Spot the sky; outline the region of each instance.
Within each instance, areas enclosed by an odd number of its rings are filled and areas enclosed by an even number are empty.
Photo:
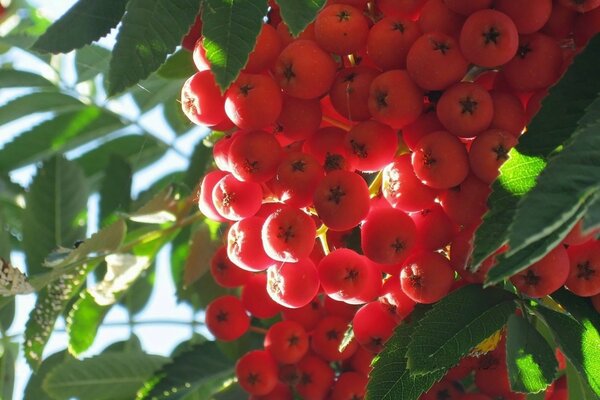
[[[192,328],[185,324],[193,319],[199,319],[187,305],[176,304],[175,287],[171,277],[169,259],[169,248],[165,247],[158,255],[155,287],[148,306],[134,318],[142,324],[135,325],[133,331],[141,340],[144,350],[152,354],[169,355],[174,347],[191,336]],[[179,154],[188,155],[205,132],[197,128],[175,142],[175,135],[160,117],[160,110],[156,109],[146,118],[142,119],[142,126],[151,133],[170,143],[174,141],[177,151],[172,150],[159,162],[135,175],[132,188],[134,195],[140,192],[159,176],[175,170],[186,169],[188,159]],[[130,337],[127,312],[121,307],[116,305],[109,313],[99,331],[93,346],[82,356],[86,357],[96,354],[111,343]],[[18,296],[16,316],[8,335],[17,335],[20,344],[22,340],[22,333],[35,300],[35,295]],[[76,1],[72,0],[31,0],[30,3],[38,6],[43,15],[54,21]],[[44,358],[53,353],[66,348],[68,339],[64,329],[64,321],[60,319],[44,353]],[[22,400],[25,386],[30,375],[30,370],[20,353],[17,365],[14,400]],[[18,68],[36,71],[40,67],[20,51],[12,51],[7,55],[1,57],[2,62],[8,59]],[[30,125],[33,121],[26,120],[18,123],[0,126],[0,148],[13,137],[15,132]],[[25,185],[29,183],[36,169],[31,165],[15,172],[11,177],[15,180]],[[92,196],[89,201],[90,219],[88,236],[95,231],[98,202],[98,196]],[[13,252],[11,256],[14,265],[18,267],[25,265],[24,254]],[[0,100],[0,106],[21,93],[16,91]],[[137,112],[132,105],[126,103],[119,106],[126,107],[125,111],[133,115]],[[109,45],[114,40],[114,36],[101,42]],[[177,321],[173,324],[165,323],[169,321]]]

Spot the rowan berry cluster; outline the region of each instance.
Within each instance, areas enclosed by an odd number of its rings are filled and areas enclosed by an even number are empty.
[[[236,363],[238,383],[256,399],[361,399],[364,395],[371,361],[402,320],[409,317],[416,303],[434,303],[464,284],[481,284],[496,258],[490,257],[476,273],[468,271],[474,232],[484,214],[491,183],[545,96],[588,40],[600,29],[600,0],[376,0],[330,0],[298,38],[291,36],[274,1],[244,70],[224,94],[218,89],[200,37],[192,50],[198,72],[185,83],[182,92],[182,108],[191,121],[226,133],[212,148],[217,169],[203,177],[198,207],[209,218],[227,224],[226,242],[212,258],[211,271],[218,285],[240,289],[238,294],[216,298],[206,309],[206,325],[217,339],[231,342],[249,330],[252,318],[274,320],[264,338],[264,350],[250,351]],[[579,296],[594,296],[595,307],[600,310],[600,243],[591,235],[583,235],[579,224],[563,243],[538,262],[510,279],[520,291],[530,297],[543,297],[564,285]],[[465,359],[422,399],[483,400],[502,395],[504,399],[522,399],[525,395],[510,393],[503,346],[484,355]],[[565,381],[557,380],[547,399],[565,399]],[[459,382],[474,371],[476,393],[467,393]]]

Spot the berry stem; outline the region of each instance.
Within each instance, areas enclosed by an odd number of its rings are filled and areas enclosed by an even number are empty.
[[[330,253],[330,251],[327,240],[327,235],[328,228],[327,226],[323,224],[317,231],[317,237],[320,241],[323,249],[324,254],[326,255]]]
[[[267,333],[267,329],[251,325],[248,329],[249,331],[260,334],[266,335]]]
[[[351,128],[352,127],[344,123],[333,118],[327,116],[323,116],[322,119],[327,122],[334,126],[342,129],[346,131],[350,131]]]
[[[381,188],[383,178],[382,171],[378,172],[376,176],[369,186],[369,191],[371,199],[372,198],[378,196],[379,193]]]

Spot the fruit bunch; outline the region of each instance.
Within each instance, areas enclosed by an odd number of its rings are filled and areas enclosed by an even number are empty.
[[[239,293],[214,299],[206,309],[206,326],[217,339],[232,342],[257,326],[252,321],[268,320],[263,349],[249,352],[236,363],[237,382],[255,399],[358,399],[364,396],[371,360],[418,303],[433,304],[464,284],[481,284],[496,258],[492,255],[476,273],[469,270],[473,234],[486,210],[486,201],[497,172],[545,96],[589,39],[600,30],[600,0],[376,0],[330,0],[301,34],[293,38],[274,1],[244,70],[224,94],[218,88],[200,36],[192,48],[197,71],[182,88],[182,108],[192,122],[225,133],[212,147],[216,168],[202,179],[199,195],[199,209],[209,218],[227,225],[226,242],[211,259],[211,273],[218,284]],[[593,297],[595,307],[600,311],[600,242],[577,226],[550,254],[510,279],[524,296],[539,298],[565,286],[579,296]],[[493,351],[464,359],[422,399],[521,399],[525,395],[510,392],[503,345]],[[547,399],[565,399],[564,379],[556,381]],[[460,382],[474,371],[476,393],[466,393]]]

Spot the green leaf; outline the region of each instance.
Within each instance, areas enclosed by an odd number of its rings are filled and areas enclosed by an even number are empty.
[[[76,397],[80,400],[110,400],[132,398],[141,386],[155,371],[163,366],[170,359],[163,357],[141,353],[114,353],[110,352],[83,360],[69,360],[53,369],[44,380],[43,387],[52,397],[64,399]]]
[[[176,221],[176,217],[173,212],[173,208],[175,204],[174,191],[173,186],[169,186],[158,193],[149,201],[133,213],[129,214],[129,218],[133,221],[142,223],[157,224]]]
[[[0,125],[40,112],[46,112],[61,113],[69,111],[80,110],[85,106],[81,101],[71,96],[58,92],[34,92],[14,99],[6,103],[0,107]]]
[[[566,373],[567,379],[568,399],[589,400],[598,400],[600,397],[595,395],[592,390],[587,383],[573,366],[570,362],[567,361]]]
[[[203,224],[193,233],[189,247],[189,253],[184,265],[183,284],[185,288],[189,287],[203,277],[210,269],[210,261],[217,250],[222,244],[218,241],[211,240],[211,234],[207,224]]]
[[[582,227],[584,232],[588,232],[596,229],[600,227],[600,197],[593,202],[589,206],[583,218],[583,225]]]
[[[45,256],[57,247],[72,247],[76,241],[85,237],[85,212],[87,208],[87,194],[86,183],[81,170],[76,164],[61,157],[55,157],[43,164],[32,181],[26,196],[26,207],[23,214],[23,246],[27,259],[28,271],[30,275],[41,272]]]
[[[219,88],[224,92],[237,77],[247,62],[250,53],[254,47],[263,23],[263,19],[267,13],[268,5],[266,0],[239,0],[235,1],[223,0],[206,0],[202,18],[203,26],[202,34],[204,38],[203,45],[206,50],[206,55]]]
[[[56,321],[65,309],[67,305],[84,284],[88,273],[95,267],[95,264],[80,266],[72,273],[65,274],[58,279],[52,282],[43,290],[38,294],[35,307],[31,312],[25,328],[24,352],[26,360],[34,371],[38,369],[42,361],[42,355],[45,347],[52,333]]]
[[[600,313],[597,312],[590,302],[588,298],[583,298],[576,295],[564,288],[562,288],[552,294],[551,297],[579,322],[588,321],[594,326],[596,330],[600,331]]]
[[[7,331],[11,326],[14,320],[15,314],[15,297],[12,297],[5,306],[0,309],[0,330]]]
[[[161,77],[167,79],[187,79],[196,73],[197,70],[192,57],[192,53],[186,50],[180,49],[170,56],[162,66],[157,70],[157,74]]]
[[[165,100],[163,104],[163,114],[164,118],[176,135],[181,135],[189,131],[195,126],[186,116],[183,112],[181,105],[179,93],[174,93],[173,95]]]
[[[579,209],[581,204],[590,192],[600,189],[600,165],[597,158],[600,153],[600,138],[598,134],[600,127],[600,98],[595,103],[594,111],[598,116],[598,121],[579,129],[562,151],[549,160],[548,165],[540,175],[536,187],[526,194],[519,204],[512,224],[509,230],[509,253],[515,252],[540,239],[555,232]]]
[[[126,13],[122,21],[110,63],[108,95],[112,96],[148,77],[152,72],[156,71],[165,60],[168,54],[173,53],[194,21],[195,17],[200,11],[201,1],[195,0],[129,0]]]
[[[290,32],[294,37],[298,36],[310,23],[314,21],[319,11],[322,9],[326,2],[325,0],[277,0],[283,21],[288,25]]]
[[[185,80],[171,79],[162,78],[156,74],[152,74],[149,78],[139,83],[129,91],[142,113],[150,110],[156,106],[164,103],[166,99],[174,99],[178,101],[181,95],[181,89]],[[181,103],[177,102],[179,108],[181,108]]]
[[[508,329],[506,345],[508,372],[511,389],[516,392],[531,393],[537,393],[543,391],[554,381],[558,366],[553,350],[538,331],[526,320],[513,314],[508,318]]]
[[[97,45],[88,45],[90,46],[85,46],[75,52],[75,65],[77,76],[77,83],[78,83],[92,79],[99,74],[106,74],[108,70],[110,54],[112,53],[109,50]],[[127,0],[121,0],[125,3]]]
[[[115,353],[130,352],[143,352],[142,345],[137,335],[131,333],[131,336],[126,340],[116,342],[112,343],[102,350],[102,353],[117,352]]]
[[[217,393],[213,394],[213,396],[208,400],[238,400],[242,398],[247,395],[247,392],[243,390],[239,384],[235,383],[232,383],[227,386]],[[183,400],[204,400],[204,398],[197,396],[188,396]]]
[[[594,102],[600,91],[600,77],[597,73],[597,67],[600,63],[600,37],[596,37],[589,44],[585,51],[578,55],[558,84],[551,88],[549,95],[544,100],[540,111],[528,126],[528,131],[520,139],[519,143],[510,153],[510,158],[501,168],[501,176],[492,184],[493,191],[488,201],[490,208],[475,236],[473,256],[473,267],[477,267],[508,240],[508,230],[513,220],[519,199],[534,186],[536,176],[543,169],[545,161],[552,152],[573,134],[577,127],[578,121],[585,115],[587,107]]]
[[[128,160],[134,171],[139,170],[157,160],[164,155],[167,149],[166,145],[150,135],[126,135],[103,143],[93,150],[84,154],[75,160],[81,167],[88,178],[93,181],[98,181],[104,173],[108,166],[113,155],[117,155]]]
[[[68,358],[70,357],[66,351],[61,351],[51,355],[45,359],[37,371],[31,374],[24,392],[24,400],[54,400],[43,390],[42,385],[43,381],[49,372],[62,363]]]
[[[409,368],[413,374],[426,374],[439,369],[450,368],[457,364],[461,358],[468,354],[480,343],[504,326],[508,318],[516,310],[515,296],[505,290],[494,288],[484,289],[477,285],[468,285],[451,293],[440,301],[434,304],[431,310],[419,322],[414,331],[407,355]]]
[[[38,74],[30,72],[5,68],[0,68],[0,88],[9,88],[28,87],[32,88],[37,87],[37,88],[58,90],[55,84]]]
[[[63,153],[69,150],[114,131],[123,128],[124,124],[116,115],[108,113],[99,108],[90,106],[78,111],[74,111],[61,114],[50,120],[43,122],[18,136],[12,141],[6,144],[0,152],[0,170],[9,171],[26,165],[47,159],[54,155]]]
[[[125,9],[128,0],[104,0],[100,2],[92,0],[79,0],[40,37],[33,46],[35,50],[48,53],[66,53],[104,37],[117,25],[123,16]]]
[[[119,302],[126,308],[130,315],[134,315],[140,313],[148,303],[152,295],[156,276],[156,264],[154,263],[146,270],[140,276],[127,291],[120,300]]]
[[[13,393],[15,381],[15,371],[18,353],[19,351],[19,344],[4,340],[3,343],[4,351],[0,359],[0,399],[4,399],[8,400],[13,398]]]
[[[200,181],[206,173],[208,169],[212,164],[213,160],[212,153],[212,149],[204,144],[203,141],[199,141],[194,149],[194,150],[190,159],[190,163],[186,172],[183,182],[192,189],[199,187]]]
[[[541,317],[544,322],[550,329],[553,337],[561,350],[566,357],[573,365],[576,370],[585,378],[596,395],[600,396],[600,332],[590,319],[576,320],[567,315],[559,313],[543,307],[537,307],[536,311]]]
[[[70,354],[79,355],[88,349],[93,343],[100,325],[111,308],[111,305],[99,305],[86,290],[75,303],[67,317],[67,331],[69,339],[68,344],[68,350]]]
[[[593,195],[587,197],[576,212],[558,229],[544,238],[509,256],[502,254],[497,257],[497,263],[488,273],[486,280],[486,285],[493,285],[521,271],[540,259],[559,244],[581,217],[589,205],[594,201],[597,196],[594,192]]]
[[[119,217],[114,213],[119,212],[124,213],[129,212],[130,208],[131,200],[132,176],[133,172],[130,163],[120,155],[112,154],[109,157],[109,162],[100,185],[100,190],[99,219],[102,225],[109,223]]]
[[[167,364],[151,378],[137,394],[136,400],[150,399],[157,400],[165,399],[176,400],[182,399],[191,394],[195,394],[203,398],[207,398],[222,388],[225,382],[232,379],[234,375],[233,363],[224,356],[214,342],[205,342],[191,346],[187,351],[180,353],[174,357],[171,363]]]
[[[384,350],[372,362],[373,367],[367,387],[366,400],[392,400],[396,399],[411,400],[418,400],[421,394],[427,391],[446,374],[446,369],[431,370],[429,374],[423,375],[412,375],[407,365],[406,355],[410,342],[423,310],[417,307],[410,317],[411,321],[400,324],[396,329],[392,337],[387,341]]]

